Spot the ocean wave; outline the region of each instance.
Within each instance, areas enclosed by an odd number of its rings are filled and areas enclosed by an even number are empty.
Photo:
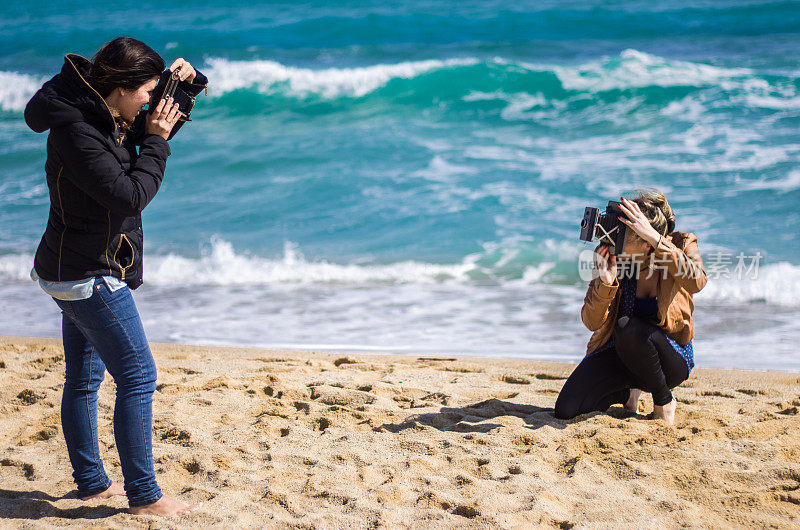
[[[764,94],[771,85],[748,68],[725,68],[701,63],[665,58],[628,48],[618,55],[569,66],[529,63],[522,61],[510,61],[501,57],[485,60],[470,58],[416,61],[351,68],[310,69],[288,66],[270,60],[232,61],[221,58],[207,59],[211,95],[219,96],[235,90],[253,89],[261,93],[283,93],[296,96],[318,95],[325,98],[345,97],[363,97],[381,88],[394,79],[410,80],[437,70],[450,69],[453,81],[458,80],[460,86],[485,86],[487,81],[494,83],[499,79],[525,85],[526,77],[539,74],[555,76],[559,89],[581,93],[649,87],[674,87],[678,86],[701,87],[720,85],[727,89],[743,89],[752,95],[748,101],[761,107],[767,99],[775,108],[790,100],[794,94]],[[545,102],[542,90],[547,89],[544,77],[539,79],[542,88],[534,84],[525,91],[513,96],[516,101],[523,97],[528,105],[541,105]],[[469,101],[510,98],[499,84],[495,93],[477,90],[463,99]],[[476,65],[485,67],[481,70],[473,70]]]
[[[326,261],[306,259],[295,244],[287,241],[281,258],[271,259],[234,251],[232,243],[214,238],[200,257],[188,257],[177,254],[147,256],[145,274],[146,284],[160,287],[187,286],[248,286],[259,285],[289,288],[339,284],[345,286],[398,285],[486,285],[509,289],[534,289],[542,285],[563,285],[582,290],[585,284],[579,279],[578,264],[580,251],[588,248],[565,241],[545,240],[536,242],[525,239],[513,238],[485,244],[481,251],[464,257],[459,263],[439,264],[410,260],[384,264],[339,264]],[[767,303],[790,308],[800,307],[800,266],[784,262],[757,266],[738,275],[734,271],[727,277],[718,277],[709,271],[710,279],[705,288],[696,296],[699,302],[731,303]],[[20,253],[0,256],[0,280],[28,281],[33,258],[31,254]]]
[[[537,270],[536,280],[541,281],[547,269],[552,269],[556,264],[573,262],[577,256],[576,245],[550,240],[539,242],[513,240],[485,244],[483,251],[465,256],[459,263],[439,264],[411,260],[382,264],[341,264],[320,260],[307,260],[294,243],[286,242],[282,256],[276,259],[254,256],[244,252],[237,252],[231,243],[214,237],[199,257],[189,257],[174,253],[148,256],[145,267],[145,275],[147,283],[160,286],[181,285],[259,285],[286,284],[305,285],[325,283],[361,284],[384,283],[410,283],[427,284],[455,282],[519,280],[533,278],[532,270]],[[28,280],[33,258],[31,254],[10,254],[0,257],[0,278],[15,280]],[[549,263],[544,269],[543,262]]]
[[[175,254],[151,257],[148,261],[148,281],[156,285],[171,285],[189,282],[193,284],[209,285],[292,284],[305,285],[319,283],[365,284],[379,282],[408,283],[433,283],[437,281],[462,280],[470,264],[440,265],[410,261],[381,265],[336,264],[325,261],[309,261],[304,258],[294,243],[285,243],[282,259],[271,259],[253,256],[235,252],[231,243],[221,240],[213,239],[209,250],[199,258],[189,258]]]
[[[699,63],[665,58],[632,49],[626,49],[617,56],[572,67],[525,65],[530,69],[551,68],[555,72],[565,89],[592,92],[653,86],[667,87],[680,86],[703,86],[717,84],[724,80],[751,77],[755,72],[745,68],[725,68]]]
[[[799,96],[794,89],[796,77],[772,76],[774,85],[748,68],[726,68],[700,63],[667,58],[628,48],[616,56],[605,57],[575,65],[536,64],[497,57],[492,59],[464,58],[434,59],[372,65],[360,67],[315,69],[292,66],[269,60],[231,60],[219,57],[208,58],[202,68],[210,80],[209,96],[215,98],[239,91],[293,98],[363,98],[385,87],[394,80],[405,80],[413,83],[422,76],[441,71],[448,72],[434,83],[420,82],[407,88],[413,93],[436,94],[443,92],[445,97],[456,87],[463,92],[456,97],[461,101],[477,103],[494,99],[507,101],[506,119],[522,119],[531,108],[538,112],[558,104],[559,100],[582,94],[653,87],[695,87],[699,89],[714,86],[737,94],[731,97],[731,103],[748,107],[778,110],[797,108]],[[45,79],[31,75],[0,71],[0,109],[21,113],[26,102]]]
[[[0,110],[10,112],[23,112],[27,103],[36,91],[39,89],[46,79],[31,75],[17,73],[17,72],[0,71]]]
[[[377,65],[354,68],[331,68],[318,70],[288,66],[270,60],[242,61],[232,61],[220,58],[211,58],[207,60],[208,68],[207,75],[211,81],[209,87],[209,95],[216,96],[237,90],[255,87],[260,93],[272,93],[284,87],[290,92],[297,95],[317,94],[326,98],[345,96],[352,97],[361,97],[383,86],[393,79],[409,79],[433,70],[477,64],[478,60],[469,58],[465,59],[430,60]]]
[[[772,179],[760,178],[757,180],[747,180],[737,179],[736,188],[739,191],[748,191],[763,190],[776,191],[780,193],[786,193],[800,189],[800,171],[796,170],[788,173],[778,178],[770,178]]]
[[[712,278],[698,296],[703,300],[712,300],[722,302],[764,302],[786,307],[800,307],[800,267],[786,262],[781,262],[753,268],[740,274],[732,273],[730,278]],[[752,260],[746,260],[749,267]]]

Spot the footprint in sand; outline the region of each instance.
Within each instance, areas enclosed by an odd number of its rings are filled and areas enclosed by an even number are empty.
[[[704,391],[700,393],[701,396],[710,397],[721,397],[730,399],[734,399],[735,397],[734,395],[727,393],[719,391]]]
[[[0,466],[9,467],[13,467],[18,469],[22,471],[24,475],[27,480],[34,480],[35,476],[35,469],[33,465],[28,463],[18,461],[7,458],[0,460]]]
[[[342,357],[335,360],[334,360],[333,364],[337,367],[348,364],[356,364],[359,362],[358,361],[349,357]]]
[[[57,355],[53,356],[39,358],[29,362],[28,364],[33,368],[45,371],[47,372],[52,371],[55,366],[60,364],[63,360],[63,355]]]
[[[766,395],[766,392],[762,390],[744,389],[737,389],[737,392],[743,393],[750,396],[762,396]]]
[[[17,395],[17,399],[18,399],[25,405],[32,405],[36,403],[45,396],[40,393],[38,393],[33,390],[29,389],[24,389]]]
[[[191,436],[188,431],[174,427],[170,427],[163,431],[160,436],[160,440],[167,443],[184,446],[185,447],[191,446]]]
[[[503,382],[511,384],[526,385],[532,384],[531,383],[530,379],[521,376],[511,375],[504,375],[499,379]]]
[[[568,378],[566,376],[550,374],[546,373],[535,373],[531,375],[537,379],[544,380],[564,380]]]
[[[778,414],[787,415],[798,415],[798,407],[800,404],[800,400],[796,400],[790,403],[781,403],[777,404],[778,406]]]

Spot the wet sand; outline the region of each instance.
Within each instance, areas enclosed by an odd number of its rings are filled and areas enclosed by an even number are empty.
[[[646,417],[653,411],[650,396],[645,394],[637,416],[618,407],[565,422],[554,418],[551,411],[560,387],[575,365],[490,358],[351,355],[163,344],[152,344],[159,371],[158,389],[154,397],[154,456],[162,491],[205,506],[187,519],[169,520],[127,515],[122,496],[94,506],[76,499],[59,417],[64,365],[60,340],[0,337],[0,526],[48,528],[75,525],[113,528],[258,527],[558,527],[672,528],[677,527],[798,527],[800,520],[800,373],[694,369],[691,378],[673,392],[679,404],[674,428]],[[100,391],[100,446],[107,472],[115,482],[122,479],[112,431],[114,384],[108,375]]]

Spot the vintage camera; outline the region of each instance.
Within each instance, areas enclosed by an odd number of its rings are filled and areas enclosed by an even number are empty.
[[[619,220],[618,216],[626,216],[621,209],[619,202],[609,201],[605,211],[601,213],[598,208],[586,207],[581,224],[580,239],[589,242],[596,240],[609,245],[610,254],[617,255],[624,253],[626,238],[627,226]]]
[[[189,117],[191,111],[195,103],[195,98],[193,93],[198,93],[205,87],[203,86],[196,90],[192,83],[185,82],[180,81],[178,70],[171,72],[167,68],[161,75],[157,84],[152,94],[148,112],[152,113],[161,99],[171,96],[174,102],[178,103],[181,121],[191,121]]]

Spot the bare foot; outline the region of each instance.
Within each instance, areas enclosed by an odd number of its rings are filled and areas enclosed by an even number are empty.
[[[84,501],[95,501],[104,500],[114,496],[124,496],[125,494],[124,488],[122,484],[116,483],[112,483],[107,489],[99,493],[86,497],[79,498]]]
[[[664,421],[668,425],[673,425],[677,404],[676,400],[673,398],[671,402],[663,406],[654,406],[654,419],[659,419]]]
[[[628,401],[624,404],[624,408],[634,413],[638,413],[638,405],[642,390],[631,387]]]
[[[179,500],[164,495],[157,501],[147,505],[129,508],[129,513],[136,515],[153,515],[165,517],[176,517],[186,515],[195,511],[203,504],[201,503],[190,505]]]

